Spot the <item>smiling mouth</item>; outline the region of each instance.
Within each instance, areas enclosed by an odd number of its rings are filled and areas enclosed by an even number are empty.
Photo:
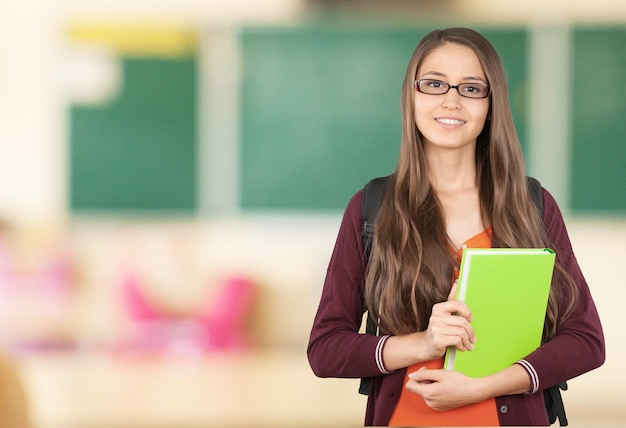
[[[447,125],[462,125],[466,123],[465,121],[460,120],[456,119],[444,118],[436,118],[438,119],[434,119],[438,122]]]

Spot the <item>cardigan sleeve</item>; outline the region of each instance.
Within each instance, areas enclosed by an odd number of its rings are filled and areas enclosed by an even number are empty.
[[[374,376],[388,373],[382,362],[382,351],[387,337],[359,333],[365,309],[363,297],[363,282],[366,263],[361,232],[361,213],[362,191],[359,191],[349,202],[344,214],[329,264],[319,305],[311,330],[307,352],[309,362],[315,374],[320,377],[344,377],[353,378]]]
[[[598,313],[589,288],[574,254],[562,215],[555,200],[549,192],[543,189],[544,203],[544,223],[552,248],[556,251],[557,261],[572,277],[578,287],[578,296],[572,313],[559,327],[554,338],[543,345],[524,359],[521,363],[533,380],[533,391],[542,390],[556,384],[570,379],[601,366],[605,359],[605,345],[603,332]]]

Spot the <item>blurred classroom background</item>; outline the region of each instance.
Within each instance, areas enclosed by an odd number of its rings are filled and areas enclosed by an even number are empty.
[[[33,428],[355,427],[362,425],[366,398],[357,394],[358,380],[315,379],[308,366],[304,349],[345,203],[367,180],[393,171],[399,143],[399,92],[404,70],[417,41],[429,30],[445,26],[471,26],[485,33],[498,48],[506,65],[515,120],[527,160],[528,171],[555,195],[565,214],[571,238],[604,322],[608,359],[601,369],[572,381],[564,396],[571,427],[623,426],[624,334],[621,305],[626,296],[621,268],[626,238],[626,3],[621,0],[507,2],[492,0],[248,0],[214,1],[24,0],[0,3],[0,347],[0,427],[21,428],[24,416]]]

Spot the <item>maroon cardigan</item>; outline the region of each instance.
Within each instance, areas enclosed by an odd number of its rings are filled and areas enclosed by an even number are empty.
[[[398,370],[388,374],[383,373],[376,361],[376,349],[382,337],[359,333],[364,311],[363,288],[366,261],[361,232],[361,211],[362,189],[350,200],[344,215],[329,265],[319,306],[312,328],[307,351],[310,364],[316,376],[348,378],[374,377],[366,409],[365,425],[388,425],[390,419],[403,387],[406,369]],[[579,287],[579,297],[572,315],[560,326],[555,337],[526,357],[523,367],[536,375],[536,393],[496,397],[500,425],[549,425],[544,405],[542,390],[558,383],[568,380],[602,365],[605,358],[605,347],[602,327],[586,281],[576,260],[561,213],[553,197],[544,189],[544,222],[551,246],[556,252],[558,261],[573,277]]]

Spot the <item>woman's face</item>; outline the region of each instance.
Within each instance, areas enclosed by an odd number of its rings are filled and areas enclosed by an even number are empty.
[[[436,147],[452,149],[475,147],[476,140],[484,127],[490,104],[490,97],[482,98],[470,98],[461,96],[456,89],[450,88],[447,93],[438,95],[427,94],[415,90],[414,95],[416,125],[424,138],[427,149]],[[477,89],[488,83],[477,56],[471,48],[452,43],[447,43],[435,49],[425,57],[417,73],[416,79],[430,79],[446,83],[453,86],[466,83],[476,84]],[[434,82],[430,87],[441,87],[440,83]],[[464,91],[474,91],[471,86]]]

